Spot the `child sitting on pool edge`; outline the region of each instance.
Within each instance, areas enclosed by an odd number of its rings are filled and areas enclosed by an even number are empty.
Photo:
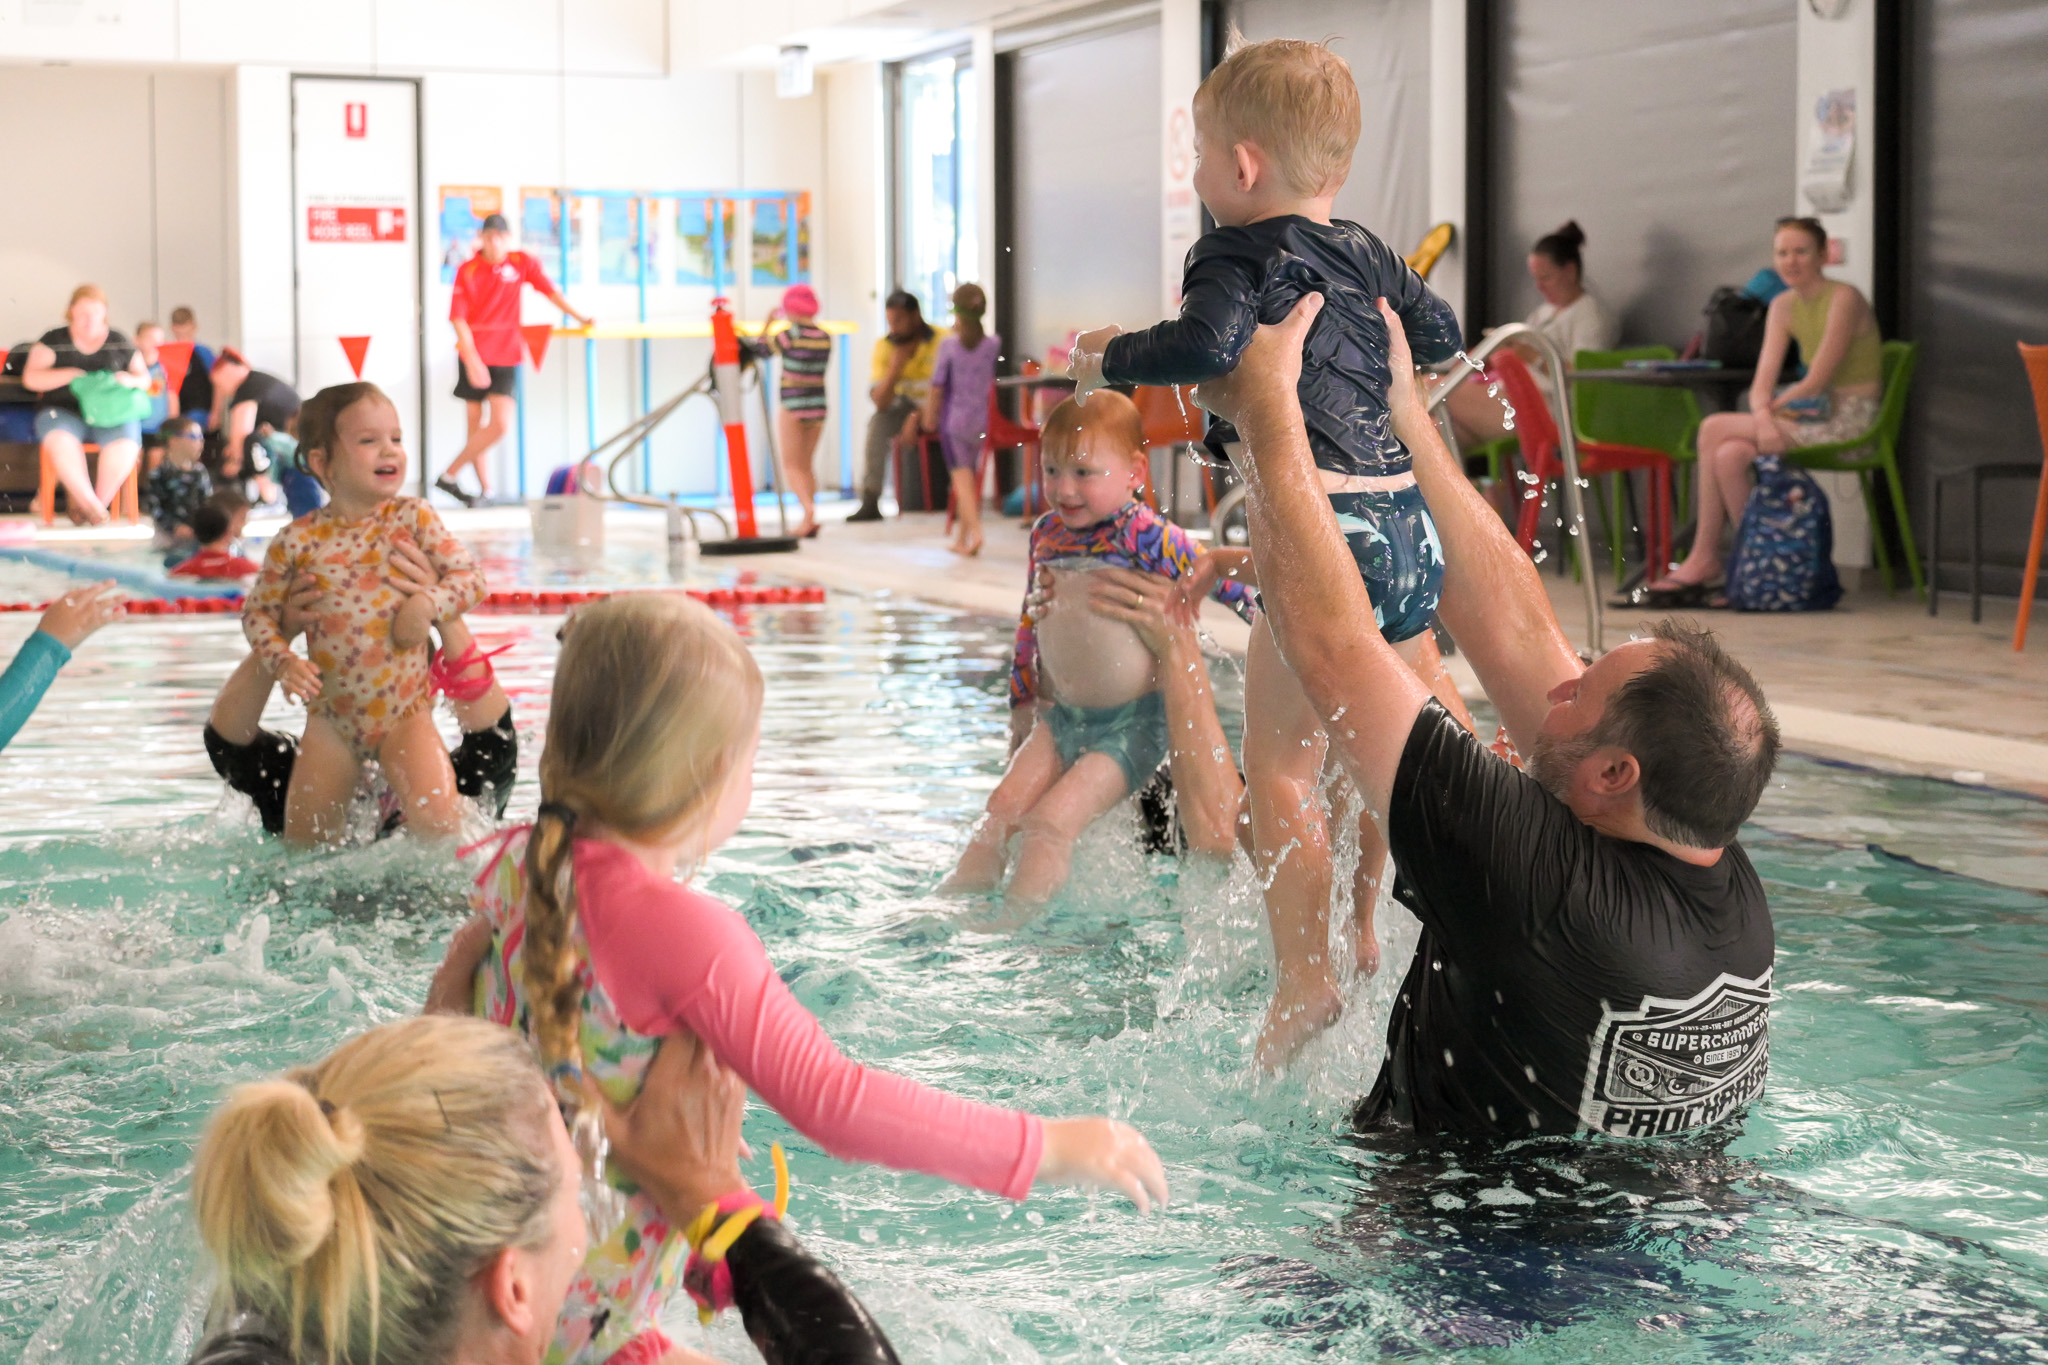
[[[345,833],[347,812],[364,762],[377,759],[415,834],[433,838],[457,833],[460,811],[449,756],[433,723],[428,643],[432,623],[463,614],[483,599],[484,583],[467,551],[423,500],[402,496],[408,464],[397,410],[375,384],[359,382],[324,389],[303,407],[298,428],[306,467],[328,489],[330,504],[291,523],[273,539],[244,609],[243,627],[256,654],[289,696],[307,705],[308,717],[286,799],[285,840],[298,845],[337,841]],[[282,616],[294,579],[311,579],[321,587],[321,608],[306,632],[308,659],[293,653],[281,627]],[[405,541],[419,547],[438,574],[439,586],[428,590],[390,571],[392,549]]]
[[[941,893],[976,893],[994,889],[1003,878],[1012,836],[1023,835],[1007,896],[1017,905],[1037,905],[1055,895],[1068,879],[1073,843],[1093,822],[1147,782],[1168,753],[1165,712],[1152,655],[1129,625],[1097,616],[1079,599],[1040,614],[1029,595],[1016,637],[1009,689],[1013,718],[1033,721],[953,872],[940,886]],[[1149,468],[1141,418],[1131,399],[1103,390],[1083,404],[1069,398],[1047,416],[1042,431],[1043,484],[1051,506],[1031,530],[1027,593],[1035,591],[1041,570],[1064,572],[1108,565],[1179,579],[1208,557],[1191,536],[1136,498]],[[1250,619],[1251,595],[1241,583],[1210,571],[1203,578],[1216,584],[1214,596]]]
[[[536,822],[502,834],[477,883],[478,916],[454,937],[428,1007],[473,1011],[533,1037],[565,1111],[588,1111],[592,1086],[620,1104],[634,1099],[663,1036],[687,1029],[798,1130],[841,1160],[874,1161],[1022,1200],[1034,1182],[1115,1186],[1143,1207],[1166,1196],[1163,1169],[1148,1144],[1129,1126],[1101,1118],[1054,1120],[961,1098],[846,1059],[783,981],[743,915],[683,883],[742,823],[751,797],[764,691],[759,670],[734,631],[702,605],[675,594],[616,595],[570,618],[554,676]],[[593,1235],[545,1358],[554,1365],[657,1360],[670,1348],[657,1320],[683,1269],[685,1234],[637,1191]],[[583,1178],[596,1189],[619,1175],[591,1170]]]

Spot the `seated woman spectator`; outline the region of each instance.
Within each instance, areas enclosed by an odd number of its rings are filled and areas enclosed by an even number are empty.
[[[1813,218],[1785,218],[1777,222],[1773,245],[1775,269],[1788,287],[1771,301],[1748,412],[1715,414],[1704,419],[1697,438],[1699,462],[1696,534],[1688,556],[1674,571],[1637,592],[1642,605],[1663,609],[1708,604],[1723,568],[1722,534],[1741,517],[1752,483],[1751,465],[1759,454],[1776,454],[1794,447],[1847,440],[1868,431],[1877,419],[1881,384],[1881,340],[1870,305],[1853,285],[1828,279],[1823,272],[1828,237],[1825,228]],[[1774,394],[1774,383],[1792,339],[1808,362],[1805,377]]]
[[[927,392],[939,343],[949,333],[933,327],[924,319],[916,296],[899,288],[884,301],[889,332],[874,345],[870,396],[877,408],[867,427],[860,507],[847,518],[851,522],[880,521],[879,506],[891,454],[898,439],[913,439],[918,432],[919,402]]]
[[[1582,252],[1586,233],[1572,220],[1535,242],[1527,259],[1528,270],[1543,301],[1524,321],[1554,344],[1569,368],[1578,351],[1612,349],[1618,333],[1617,324],[1585,282]],[[1468,449],[1513,435],[1505,420],[1505,410],[1499,398],[1487,392],[1487,382],[1475,374],[1450,395],[1446,406],[1461,447]],[[1510,343],[1532,365],[1545,363],[1536,348]]]
[[[33,424],[42,455],[49,459],[68,497],[69,516],[79,524],[98,525],[110,520],[108,509],[136,464],[140,450],[140,418],[104,425],[89,424],[73,385],[88,374],[111,373],[119,383],[145,394],[152,382],[139,352],[128,337],[107,327],[107,297],[97,285],[82,284],[72,293],[65,326],[48,331],[30,348],[21,377],[24,386],[44,397]],[[88,479],[85,443],[97,444],[100,456],[95,476]]]
[[[484,1361],[539,1365],[593,1233],[580,1200],[607,1138],[612,1156],[681,1228],[709,1209],[715,1222],[761,1206],[737,1167],[744,1087],[686,1036],[665,1039],[637,1101],[622,1111],[599,1099],[594,1130],[573,1140],[530,1049],[516,1034],[480,1020],[433,1014],[372,1028],[313,1065],[235,1089],[210,1123],[194,1156],[193,1199],[200,1233],[219,1273],[214,1310],[192,1365],[293,1365],[297,1362],[401,1361],[429,1365]],[[767,1209],[747,1223],[723,1255],[731,1301],[767,1361],[894,1365],[896,1354],[857,1300]],[[664,1365],[707,1361],[672,1345],[660,1357]]]

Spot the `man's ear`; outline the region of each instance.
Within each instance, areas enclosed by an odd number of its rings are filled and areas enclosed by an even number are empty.
[[[1589,788],[1595,795],[1610,798],[1624,796],[1637,786],[1641,777],[1639,763],[1634,755],[1620,748],[1604,747],[1593,755],[1595,768],[1588,781]]]
[[[514,1334],[523,1337],[530,1333],[535,1325],[534,1287],[527,1272],[526,1258],[515,1248],[505,1247],[492,1257],[475,1273],[473,1280],[489,1312]]]

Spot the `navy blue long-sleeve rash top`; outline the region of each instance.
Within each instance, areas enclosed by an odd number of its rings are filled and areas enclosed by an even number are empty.
[[[1462,344],[1456,317],[1397,253],[1364,227],[1340,219],[1327,225],[1289,215],[1207,232],[1190,250],[1185,267],[1181,316],[1143,331],[1116,336],[1106,349],[1102,371],[1107,382],[1154,385],[1197,383],[1232,371],[1260,324],[1280,323],[1304,294],[1319,291],[1326,301],[1307,338],[1298,394],[1317,466],[1342,475],[1402,474],[1412,466],[1409,453],[1393,435],[1387,405],[1389,336],[1374,300],[1383,296],[1400,316],[1416,361],[1429,365],[1450,359]],[[1212,417],[1207,440],[1213,448],[1238,438],[1228,426]]]

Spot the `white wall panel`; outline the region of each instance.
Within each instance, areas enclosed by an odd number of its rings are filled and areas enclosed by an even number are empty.
[[[374,0],[183,0],[178,4],[179,44],[177,51],[158,54],[157,60],[228,64],[302,64],[325,70],[371,69],[376,60],[376,24]]]
[[[668,7],[664,0],[575,0],[564,8],[562,62],[567,71],[659,77],[667,70]]]
[[[553,71],[561,69],[562,7],[558,0],[376,0],[375,25],[379,66],[407,70],[502,71]]]
[[[161,69],[151,75],[153,113],[155,318],[167,323],[169,313],[180,304],[195,308],[209,338],[222,336],[229,321],[228,302],[232,269],[231,235],[227,229],[232,210],[230,186],[230,132],[227,83],[221,72]]]

